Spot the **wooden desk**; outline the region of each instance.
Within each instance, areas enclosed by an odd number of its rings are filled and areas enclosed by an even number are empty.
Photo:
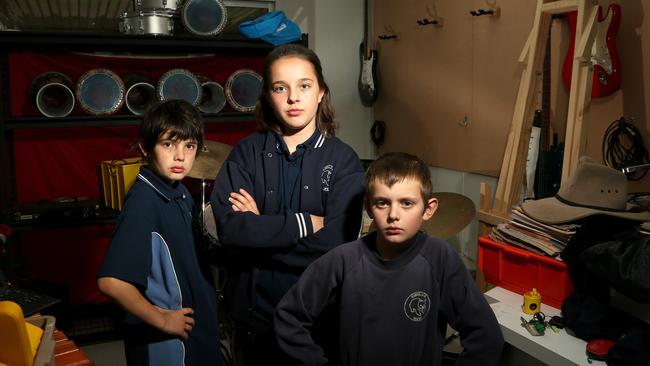
[[[83,351],[79,349],[75,343],[67,338],[65,334],[59,330],[55,330],[54,335],[55,345],[54,356],[55,366],[70,366],[93,365],[94,364]]]
[[[586,354],[586,342],[568,334],[564,328],[558,334],[547,328],[544,336],[532,336],[521,325],[521,317],[530,320],[531,316],[522,312],[521,307],[523,300],[523,296],[499,287],[495,287],[484,294],[497,301],[490,304],[501,327],[505,341],[517,349],[548,365],[566,366],[605,366],[606,362],[596,361],[588,362]],[[542,312],[548,317],[561,314],[560,310],[542,303]]]

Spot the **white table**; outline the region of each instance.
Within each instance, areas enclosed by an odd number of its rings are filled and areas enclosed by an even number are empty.
[[[543,336],[532,336],[521,324],[521,317],[527,320],[532,319],[531,315],[526,314],[520,309],[523,302],[523,296],[499,287],[495,287],[485,293],[501,327],[505,341],[517,349],[549,365],[559,365],[605,366],[606,362],[598,361],[588,362],[586,354],[586,342],[568,334],[564,328],[557,333],[548,328]],[[560,310],[542,303],[541,311],[546,315],[547,319],[555,315],[560,315]],[[497,301],[492,303],[489,298]]]

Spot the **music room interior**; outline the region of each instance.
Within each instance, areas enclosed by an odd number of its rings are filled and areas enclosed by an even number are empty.
[[[276,46],[263,36],[243,32],[243,26],[280,11],[298,36],[282,42],[305,45],[320,57],[335,113],[336,136],[354,150],[364,168],[383,153],[404,152],[421,158],[428,166],[439,209],[421,230],[447,241],[454,248],[495,314],[505,341],[498,365],[633,365],[615,359],[623,347],[647,357],[650,343],[650,219],[650,127],[650,23],[650,3],[636,0],[116,0],[2,0],[0,10],[0,329],[0,364],[8,364],[26,347],[26,365],[126,365],[122,328],[124,310],[97,288],[97,274],[128,192],[143,162],[136,141],[146,108],[166,99],[185,99],[199,110],[205,123],[205,148],[183,181],[197,205],[194,240],[220,243],[209,201],[215,178],[235,144],[256,131],[256,106],[261,93],[265,57]],[[462,350],[462,335],[448,326],[441,365],[453,365]],[[536,208],[552,201],[561,213],[584,212],[562,219]],[[218,299],[226,271],[215,263],[212,272]],[[222,338],[214,344],[222,350],[225,365],[237,365],[229,358],[229,340]],[[587,195],[589,188],[616,195],[616,204]],[[587,161],[606,173],[581,180]],[[359,237],[375,229],[371,218],[364,212]],[[21,338],[27,324],[43,333],[36,339]],[[601,296],[592,301],[581,297],[594,286]]]

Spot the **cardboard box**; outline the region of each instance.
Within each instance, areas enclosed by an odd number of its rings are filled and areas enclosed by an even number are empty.
[[[126,194],[134,183],[141,166],[146,164],[140,157],[135,158],[130,158],[115,160],[103,161],[101,164],[101,179],[105,206],[121,211]]]

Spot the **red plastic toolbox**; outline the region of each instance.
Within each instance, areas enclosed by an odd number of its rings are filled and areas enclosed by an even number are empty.
[[[530,291],[535,287],[542,296],[542,302],[556,308],[560,309],[564,300],[573,290],[573,285],[568,275],[566,264],[558,260],[505,244],[493,241],[487,236],[483,236],[479,238],[478,259],[478,267],[483,272],[486,282],[496,285],[520,294]]]

